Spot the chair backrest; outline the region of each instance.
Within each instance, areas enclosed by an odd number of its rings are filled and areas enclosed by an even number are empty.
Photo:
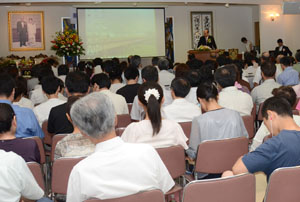
[[[120,137],[121,137],[123,133],[126,128],[124,127],[120,128],[116,128],[116,135]]]
[[[35,162],[27,162],[27,165],[32,173],[36,181],[41,188],[41,189],[45,190],[45,186],[44,175],[43,176],[41,165]]]
[[[243,121],[245,126],[248,133],[249,138],[250,140],[254,138],[254,121],[252,116],[248,115],[244,116],[242,116]]]
[[[180,177],[180,176],[185,174],[185,154],[184,149],[182,146],[178,145],[177,146],[173,146],[165,148],[160,148],[156,149],[160,157],[164,163],[170,174],[173,179]]]
[[[33,139],[35,140],[39,149],[40,155],[40,164],[44,164],[46,162],[45,153],[43,141],[38,137],[36,136],[31,136],[33,137],[28,137],[23,139],[29,139],[27,138]]]
[[[131,103],[126,104],[128,105],[129,115],[131,113],[132,107],[133,104]]]
[[[237,138],[228,139],[220,140],[216,140],[206,141],[202,143],[198,146],[198,150],[195,167],[195,172],[200,172],[204,173],[217,174],[222,173],[227,170],[231,170],[234,164],[239,157],[247,153],[248,153],[248,139],[245,137],[241,137]]]
[[[58,135],[54,135],[52,139],[51,150],[51,160],[53,163],[54,159],[54,154],[57,143],[62,139],[68,135],[66,134],[56,134]]]
[[[53,162],[52,171],[52,177],[51,181],[52,193],[65,194],[67,193],[67,187],[70,174],[74,166],[83,159],[85,158],[83,157],[79,158],[60,158],[56,160]]]
[[[42,125],[42,129],[44,133],[45,137],[44,135],[44,143],[50,145],[52,144],[52,137],[55,135],[48,132],[48,120],[47,120],[43,122]]]
[[[243,174],[224,178],[220,178],[205,180],[201,180],[193,181],[185,186],[183,193],[183,202],[194,202],[198,201],[213,202],[255,202],[255,197],[256,199],[255,193],[256,189],[255,188],[255,175],[247,173],[249,174]]]
[[[137,194],[127,196],[119,198],[102,200],[98,199],[93,199],[85,200],[85,202],[163,202],[165,201],[163,192],[161,190],[155,189],[157,190],[151,190],[137,193]]]
[[[298,165],[297,167],[281,168],[274,170],[270,177],[265,197],[264,202],[280,202],[284,201],[289,202],[299,202],[300,200],[300,194],[299,190],[300,184],[299,178],[300,180],[300,168]]]
[[[188,139],[190,138],[191,128],[192,122],[181,122],[178,124],[180,124],[185,134]]]
[[[117,124],[116,128],[120,128],[125,127],[125,128],[132,122],[131,119],[131,118],[129,114],[123,114],[121,115],[117,115]]]
[[[263,103],[262,102],[259,106],[258,116],[257,120],[259,121],[263,121],[262,112]]]

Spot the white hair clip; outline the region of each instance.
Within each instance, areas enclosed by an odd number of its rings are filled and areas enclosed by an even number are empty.
[[[146,90],[144,96],[147,103],[148,103],[149,98],[151,95],[155,95],[153,96],[158,100],[160,97],[160,95],[157,89],[153,88],[152,89],[148,89],[147,92]]]

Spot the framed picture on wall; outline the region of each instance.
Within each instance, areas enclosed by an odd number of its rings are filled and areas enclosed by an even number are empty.
[[[197,48],[198,42],[200,38],[203,34],[203,30],[208,29],[210,34],[211,35],[213,36],[213,17],[212,12],[191,12],[191,25],[192,43],[192,48],[195,49]]]
[[[170,59],[173,63],[174,61],[174,17],[166,17],[165,28],[165,37],[166,57]]]
[[[44,31],[44,15],[43,11],[12,11],[8,13],[8,20],[9,42],[9,51],[26,51],[41,50],[45,50]]]

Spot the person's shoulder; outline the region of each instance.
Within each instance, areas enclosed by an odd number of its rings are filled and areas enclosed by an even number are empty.
[[[11,151],[9,152],[7,152],[3,150],[1,150],[0,153],[0,161],[2,162],[6,162],[4,163],[8,166],[13,166],[15,169],[17,163],[18,164],[19,164],[24,162],[25,164],[25,162],[22,157]]]
[[[12,105],[13,108],[16,113],[20,112],[20,113],[24,114],[23,113],[27,115],[30,114],[34,114],[32,109],[24,107],[21,107],[17,105]]]
[[[66,105],[67,103],[66,102],[62,104],[56,106],[51,109],[51,112],[59,112],[66,109]]]

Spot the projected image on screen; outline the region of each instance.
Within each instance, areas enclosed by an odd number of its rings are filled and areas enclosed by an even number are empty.
[[[164,9],[129,9],[78,9],[78,22],[79,34],[84,43],[84,47],[87,55],[80,57],[84,59],[92,59],[97,57],[108,58],[116,57],[125,58],[131,55],[137,54],[143,57],[161,56],[165,55],[164,19]]]

